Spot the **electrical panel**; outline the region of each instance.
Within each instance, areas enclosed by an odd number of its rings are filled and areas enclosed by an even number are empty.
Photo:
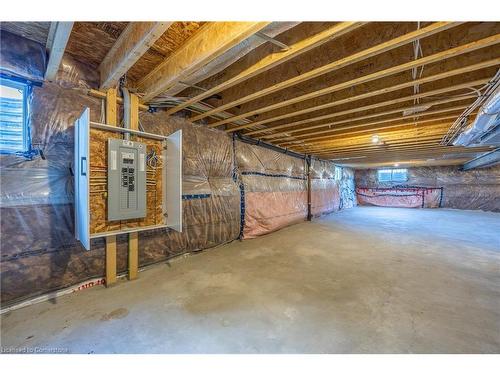
[[[129,219],[142,218],[146,216],[146,144],[123,139],[110,138],[108,141],[108,203],[107,220],[111,221],[116,220],[125,220]]]
[[[75,193],[75,236],[85,249],[90,250],[92,239],[121,234],[165,228],[169,228],[182,233],[182,129],[167,136],[118,127],[90,121],[91,116],[89,108],[85,108],[75,123],[74,161],[73,165]],[[150,184],[151,192],[161,199],[162,214],[152,225],[140,225],[143,223],[119,223],[112,229],[97,229],[93,223],[93,217],[100,217],[100,212],[96,214],[93,210],[106,210],[106,222],[131,219],[146,218],[150,210],[155,210],[155,207],[148,207],[146,197],[147,167],[154,169],[154,158],[161,159],[161,185]],[[105,140],[107,149],[107,167],[103,170],[98,166],[102,163],[94,161],[102,156],[101,138],[91,139],[91,129],[108,132],[111,136]],[[161,146],[161,155],[153,155],[147,148],[146,144],[127,140],[127,134],[158,142]],[[91,204],[92,198],[106,199],[105,207]]]

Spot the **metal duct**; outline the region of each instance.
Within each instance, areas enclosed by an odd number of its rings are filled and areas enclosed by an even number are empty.
[[[500,87],[499,86],[491,97],[481,108],[475,120],[469,129],[461,134],[454,143],[454,145],[466,146],[481,145],[500,145]]]
[[[215,59],[187,78],[183,80],[182,84],[178,84],[170,88],[163,94],[166,95],[174,96],[184,90],[190,85],[194,85],[220,72],[262,44],[266,43],[266,40],[255,35],[253,35],[232,48],[221,56]],[[263,29],[260,32],[270,37],[274,37],[292,28],[301,22],[273,22]]]

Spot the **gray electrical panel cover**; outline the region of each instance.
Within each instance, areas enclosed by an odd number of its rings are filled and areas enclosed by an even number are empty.
[[[142,218],[146,216],[146,145],[142,143],[121,139],[110,138],[108,141],[108,205],[107,220],[124,220],[138,218]]]

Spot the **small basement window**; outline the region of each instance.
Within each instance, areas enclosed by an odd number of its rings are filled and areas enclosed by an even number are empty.
[[[342,167],[335,166],[335,177],[334,175],[335,180],[340,181],[342,178]]]
[[[0,79],[0,153],[7,153],[26,152],[29,148],[29,136],[27,123],[27,98],[28,86],[25,84],[5,79]]]
[[[378,181],[381,182],[406,182],[408,179],[407,173],[407,169],[379,169],[378,172]]]

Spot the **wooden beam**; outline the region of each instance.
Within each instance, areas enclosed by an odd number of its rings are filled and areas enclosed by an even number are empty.
[[[429,36],[458,25],[460,23],[446,22],[437,22],[426,27],[359,52],[297,76],[246,96],[230,102],[192,118],[192,121],[196,121],[207,116],[211,115],[256,99],[273,93],[334,71],[344,67],[380,54],[422,38]],[[217,126],[231,122],[245,117],[250,116],[253,111],[241,115],[233,117],[229,121],[223,120],[224,122],[218,122],[212,125]]]
[[[331,151],[319,153],[316,155],[333,155],[340,158],[347,158],[361,156],[365,156],[364,160],[383,159],[401,155],[408,157],[419,156],[427,154],[439,155],[453,153],[464,153],[464,154],[488,151],[488,149],[484,149],[456,148],[452,146],[442,146],[438,147],[434,145],[430,144],[420,147],[394,149],[376,153],[371,152],[357,151],[349,153],[346,153]]]
[[[131,280],[137,279],[138,275],[139,260],[138,247],[138,232],[129,233],[128,254],[128,279]],[[130,94],[130,125],[131,129],[135,130],[139,130],[139,100],[136,94]]]
[[[99,66],[100,76],[100,85],[101,89],[105,89],[116,86],[121,78],[155,42],[170,26],[174,22],[130,22],[105,57]]]
[[[70,35],[74,22],[52,22],[50,27],[48,40],[47,43],[47,48],[49,52],[49,58],[45,75],[45,80],[52,81],[55,79]]]
[[[370,124],[361,124],[356,127],[352,126],[344,128],[323,130],[293,137],[293,141],[289,139],[284,139],[286,140],[275,142],[278,144],[287,144],[292,143],[295,141],[305,141],[307,142],[321,139],[321,137],[310,137],[316,135],[335,136],[336,138],[340,135],[349,135],[353,133],[348,130],[353,128],[362,127],[364,128]],[[430,122],[445,120],[454,120],[458,117],[460,113],[450,114],[445,116],[435,117],[423,120],[416,120],[403,123],[394,124],[393,126],[405,124],[413,124],[415,125]],[[412,118],[411,116],[403,116],[401,117],[373,122],[372,125],[376,125],[403,120],[408,120]],[[447,110],[434,111],[433,113],[429,113],[428,115],[440,114],[445,112],[462,110],[466,108],[466,105],[461,107],[454,107]],[[375,127],[369,130],[364,129],[364,132],[372,132],[378,131],[378,127]],[[339,133],[340,130],[344,130]]]
[[[190,99],[167,111],[167,115],[171,115],[189,106],[215,94],[219,93],[255,76],[271,69],[287,61],[341,36],[366,24],[362,22],[341,22],[317,34],[300,41],[292,45],[285,51],[275,52],[265,57],[256,63],[235,76]]]
[[[116,238],[115,234],[110,236],[106,236],[106,246],[105,255],[106,259],[105,263],[106,267],[105,271],[106,275],[106,286],[109,287],[116,283],[117,279],[116,248]],[[106,119],[106,125],[117,126],[117,90],[113,88],[107,89],[106,100],[106,111],[105,115]]]
[[[269,24],[269,22],[208,22],[197,31],[188,41],[145,77],[139,81],[138,86],[139,91],[144,92],[142,99],[143,102],[147,102],[182,80],[208,63]]]
[[[306,94],[247,112],[240,115],[221,120],[209,125],[209,127],[215,127],[230,123],[257,114],[271,111],[300,102],[311,99],[345,89],[392,75],[420,66],[426,65],[467,53],[496,44],[500,42],[500,33],[477,41],[472,42],[422,58],[376,72],[348,81]],[[230,129],[230,131],[235,131],[254,126],[254,123],[253,122]]]
[[[358,112],[362,112],[409,101],[416,99],[421,99],[430,96],[437,95],[466,88],[477,86],[488,82],[488,79],[484,79],[463,83],[458,85],[430,91],[408,96],[404,96],[399,98],[376,103],[361,107],[356,107],[343,111],[331,113],[325,115],[292,122],[288,124],[280,125],[280,129],[287,127],[292,127],[318,121],[328,120],[336,117],[348,115]],[[416,105],[412,105],[407,107],[397,108],[382,112],[374,113],[368,115],[355,117],[354,118],[321,124],[306,126],[300,128],[288,130],[262,136],[258,138],[264,139],[275,138],[283,134],[291,134],[298,132],[320,128],[327,126],[343,124],[343,123],[356,121],[402,112],[426,105],[432,106],[449,103],[456,101],[464,100],[473,98],[478,96],[473,94],[460,97],[454,97]],[[417,114],[411,117],[417,117]]]
[[[440,128],[436,128],[432,131],[419,133],[417,132],[410,134],[395,134],[386,136],[383,144],[379,144],[375,145],[371,142],[369,137],[363,137],[363,139],[345,139],[340,143],[333,143],[321,145],[312,145],[309,147],[295,148],[298,149],[306,149],[310,151],[314,150],[317,151],[322,151],[326,149],[346,150],[356,148],[364,148],[362,149],[372,148],[378,150],[384,149],[386,147],[391,146],[394,142],[401,143],[415,141],[417,142],[427,140],[423,137],[441,137],[447,126],[444,126]]]
[[[449,124],[440,122],[439,124],[426,124],[424,123],[455,119],[455,117],[447,117],[443,118],[434,118],[418,123],[418,128],[414,122],[399,123],[394,125],[387,126],[383,128],[371,129],[364,129],[359,131],[353,132],[348,131],[335,134],[336,138],[331,141],[324,141],[313,144],[319,146],[322,144],[326,144],[329,142],[340,140],[345,138],[349,138],[365,136],[371,136],[375,133],[382,137],[393,134],[404,132],[409,133],[419,131],[429,131],[435,128],[442,128],[450,125]],[[301,146],[300,144],[296,144],[297,146]]]
[[[290,117],[294,117],[312,112],[326,109],[375,96],[376,96],[396,91],[416,85],[420,85],[431,82],[470,72],[479,70],[500,64],[500,58],[494,59],[449,71],[411,81],[369,92],[355,96],[350,96],[344,99],[317,106],[311,107],[301,110],[287,113],[283,115],[273,117],[263,120],[258,121],[253,123],[255,126],[277,121]],[[280,125],[259,129],[244,133],[244,134],[248,136],[289,127],[289,123]]]
[[[418,125],[427,124],[425,123],[451,119],[457,119],[458,114],[436,117],[423,120],[421,119],[393,124],[378,126],[372,126],[375,125],[384,124],[388,122],[392,122],[400,120],[410,119],[413,117],[401,117],[357,125],[354,125],[331,129],[324,131],[318,134],[325,134],[325,139],[330,139],[330,137],[336,137],[332,139],[337,139],[338,136],[345,135],[349,135],[361,133],[368,133],[372,134],[376,133],[381,134],[388,129],[402,127],[414,128]],[[307,139],[299,139],[298,137],[290,136],[291,137],[282,138],[278,140],[272,140],[272,143],[281,144],[298,144],[310,141]],[[440,113],[442,112],[438,111],[432,114]],[[353,129],[360,129],[358,130],[351,130]],[[465,106],[460,108],[466,108]],[[323,138],[322,136],[317,138]]]

